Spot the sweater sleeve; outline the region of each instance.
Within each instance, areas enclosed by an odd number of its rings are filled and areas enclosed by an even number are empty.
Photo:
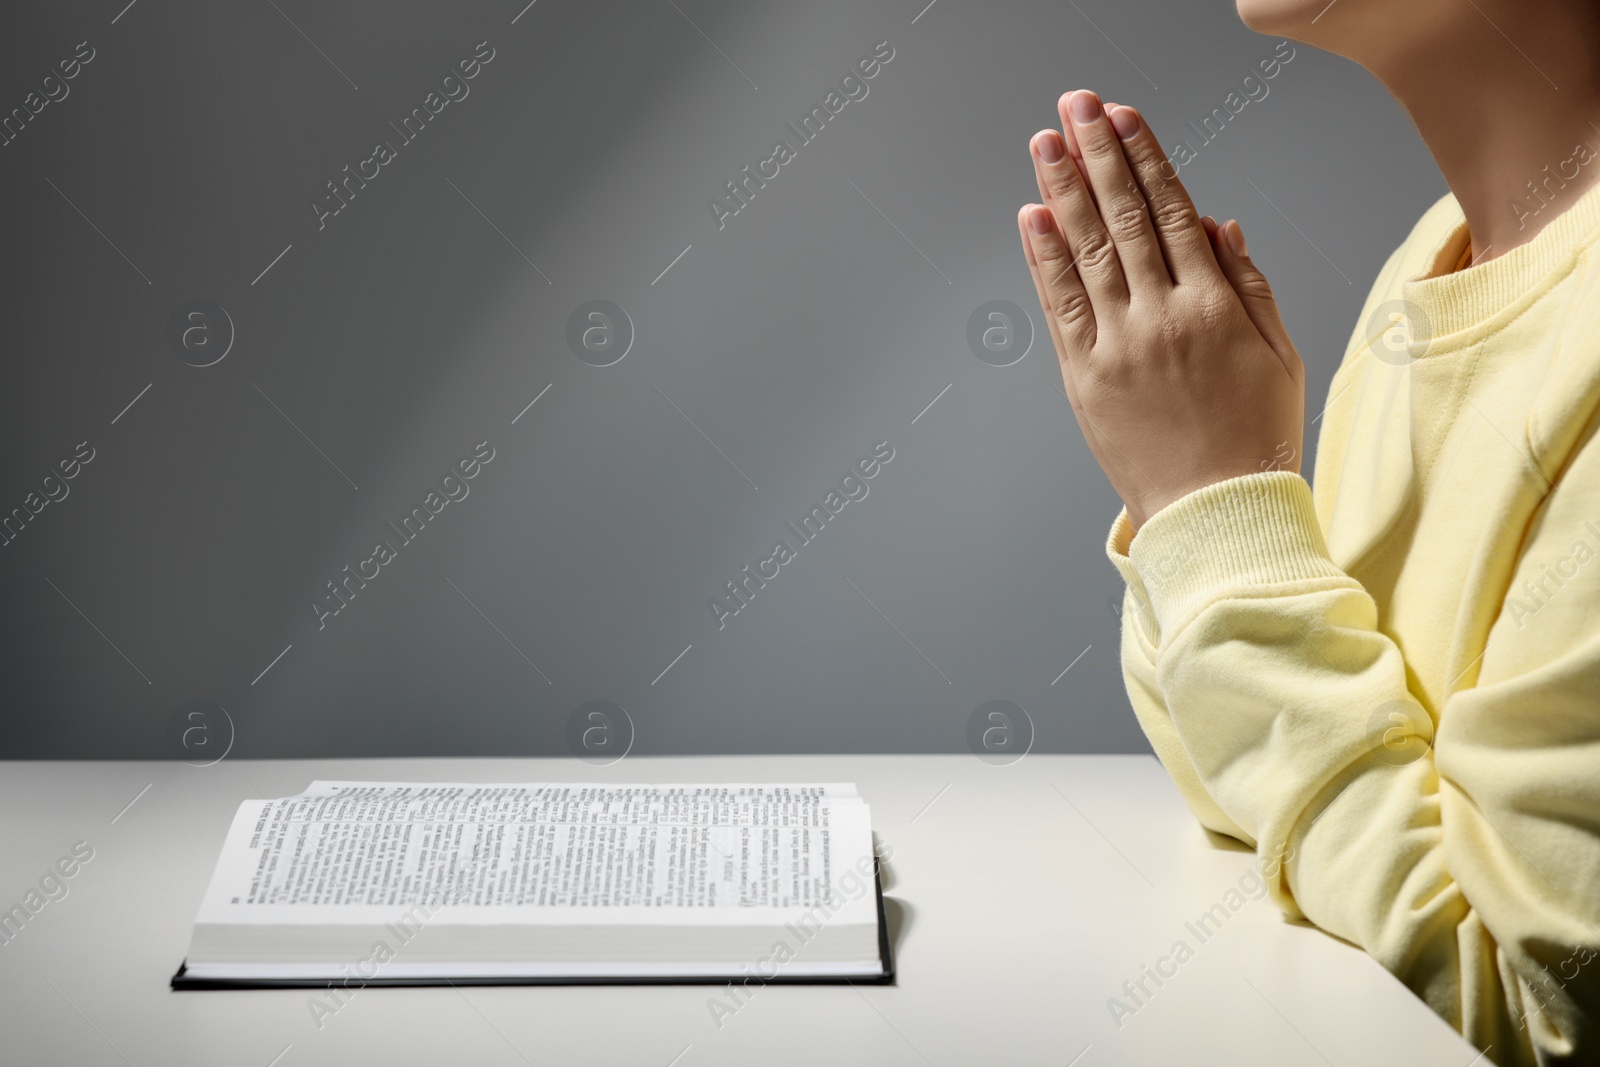
[[[1156,664],[1158,632],[1144,583],[1126,554],[1133,535],[1129,518],[1125,509],[1113,525],[1106,552],[1126,582],[1121,618],[1121,662],[1124,681],[1135,715],[1154,751],[1198,821],[1207,829],[1254,845],[1255,841],[1218,806],[1202,783],[1178,733],[1157,679]]]
[[[1365,949],[1499,1064],[1577,1062],[1596,1053],[1590,1030],[1600,1016],[1600,642],[1600,615],[1575,592],[1564,609],[1576,621],[1560,639],[1520,640],[1502,612],[1477,669],[1477,684],[1452,694],[1434,719],[1408,690],[1408,668],[1400,648],[1378,628],[1377,607],[1365,589],[1331,560],[1315,517],[1309,487],[1298,474],[1276,471],[1227,480],[1192,493],[1152,517],[1132,539],[1114,529],[1110,554],[1129,581],[1123,640],[1124,671],[1133,705],[1153,746],[1202,824],[1252,844],[1277,874],[1269,888],[1281,908]],[[1572,547],[1581,517],[1557,509],[1545,515],[1543,538]]]

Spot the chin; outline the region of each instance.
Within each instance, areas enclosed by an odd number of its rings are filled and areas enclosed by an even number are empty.
[[[1236,0],[1236,9],[1244,24],[1257,32],[1265,34],[1290,35],[1291,31],[1308,29],[1310,24],[1328,5],[1327,0]]]

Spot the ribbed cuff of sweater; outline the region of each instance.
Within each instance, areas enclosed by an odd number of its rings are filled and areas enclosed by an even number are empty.
[[[1108,539],[1107,554],[1126,581],[1154,641],[1180,628],[1207,604],[1233,593],[1269,586],[1347,577],[1331,560],[1316,516],[1309,486],[1300,475],[1286,471],[1272,471],[1227,479],[1194,491],[1162,509],[1133,534],[1125,509],[1118,517]]]

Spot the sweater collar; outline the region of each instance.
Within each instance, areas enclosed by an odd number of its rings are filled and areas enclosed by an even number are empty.
[[[1458,204],[1451,198],[1456,223],[1432,251],[1424,273],[1403,283],[1403,296],[1413,321],[1413,332],[1428,338],[1427,350],[1457,347],[1453,341],[1472,342],[1479,331],[1455,340],[1452,335],[1467,331],[1506,310],[1567,267],[1600,230],[1600,184],[1596,184],[1548,224],[1531,240],[1481,264],[1458,267],[1470,246],[1467,226]]]

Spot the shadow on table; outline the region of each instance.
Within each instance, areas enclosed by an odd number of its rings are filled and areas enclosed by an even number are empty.
[[[905,937],[913,922],[914,909],[901,899],[889,896],[888,892],[895,887],[896,881],[891,863],[880,854],[877,863],[877,872],[882,895],[882,904],[892,958],[898,960]]]
[[[888,929],[891,951],[894,959],[898,960],[906,932],[911,927],[914,911],[909,905],[898,899],[885,896],[883,902],[885,917]]]

